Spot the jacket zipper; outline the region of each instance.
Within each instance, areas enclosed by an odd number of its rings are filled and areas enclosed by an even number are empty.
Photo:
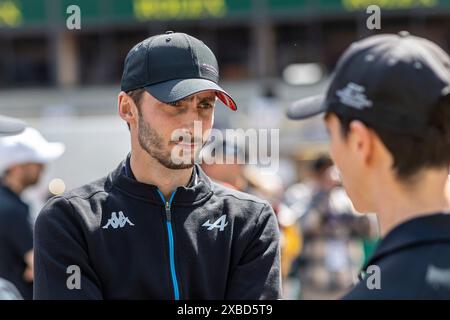
[[[174,253],[174,240],[173,235],[171,207],[174,196],[175,196],[176,190],[171,194],[169,201],[165,200],[164,196],[160,190],[157,190],[165,206],[166,228],[167,228],[169,244],[169,253],[170,267],[172,283],[174,292],[174,296],[175,300],[180,300],[178,283],[176,273]]]

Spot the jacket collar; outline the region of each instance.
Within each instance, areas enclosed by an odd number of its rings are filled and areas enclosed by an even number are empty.
[[[136,180],[136,179],[132,171],[130,163],[130,154],[129,154],[126,159],[124,163],[124,171],[126,176],[132,179]],[[197,182],[197,171],[194,167],[194,169],[192,172],[191,177],[189,181],[186,186],[187,187],[193,187]]]
[[[376,261],[385,256],[400,250],[429,243],[442,242],[450,242],[450,213],[435,213],[437,214],[428,215],[412,219],[405,222],[396,227],[388,233],[384,239],[380,243],[364,269],[368,266],[376,263]]]
[[[116,169],[109,174],[107,179],[111,185],[123,193],[138,199],[162,205],[162,200],[158,192],[158,187],[154,185],[142,183],[127,175],[126,170],[126,160],[123,160]],[[197,184],[189,184],[189,187],[181,186],[177,187],[175,195],[173,199],[173,204],[181,206],[191,206],[196,205],[208,200],[213,193],[212,188],[212,183],[209,178],[197,164],[194,168],[197,179]]]

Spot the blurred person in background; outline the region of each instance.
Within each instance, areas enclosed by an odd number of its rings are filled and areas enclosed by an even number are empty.
[[[64,146],[60,143],[49,143],[37,130],[27,127],[23,133],[13,136],[0,138],[0,269],[0,277],[6,279],[16,287],[24,299],[31,299],[33,288],[33,235],[29,207],[20,197],[25,189],[38,183],[46,164],[60,157],[64,151]]]
[[[283,196],[283,185],[280,177],[275,174],[265,175],[258,168],[244,164],[247,157],[246,150],[238,143],[239,139],[230,139],[230,137],[211,142],[205,146],[204,151],[213,152],[215,157],[222,159],[222,163],[214,162],[210,164],[202,162],[201,167],[210,178],[223,185],[234,189],[252,194],[268,201],[273,208],[277,216],[279,224],[281,237],[280,241],[281,253],[281,273],[283,280],[287,276],[292,261],[298,254],[301,248],[301,241],[296,224],[291,222],[291,213],[288,207],[281,201]],[[227,158],[232,161],[227,162]]]
[[[341,56],[326,94],[298,101],[292,105],[287,114],[291,119],[304,119],[322,113],[330,136],[330,153],[341,173],[343,184],[358,212],[375,212],[378,216],[382,239],[362,271],[361,280],[343,299],[450,299],[450,208],[447,197],[448,171],[450,163],[450,58],[446,52],[430,40],[410,35],[406,30],[397,34],[387,34],[372,36],[353,43]]]
[[[275,212],[283,193],[283,188],[281,178],[274,174],[266,175],[256,166],[246,165],[248,157],[247,152],[243,146],[239,144],[239,139],[226,137],[209,143],[204,147],[204,151],[212,154],[216,159],[220,159],[223,161],[215,161],[211,163],[202,162],[201,167],[209,177],[219,183],[237,190],[255,195],[269,201]]]
[[[240,191],[247,192],[248,184],[244,176],[244,172],[245,168],[244,161],[240,162],[237,160],[241,159],[245,160],[245,151],[235,140],[224,137],[224,139],[217,139],[206,144],[202,151],[212,155],[216,159],[222,159],[221,163],[215,160],[214,162],[210,163],[202,162],[201,167],[208,176],[214,181],[223,185]]]
[[[348,197],[340,184],[339,177],[331,159],[328,155],[320,155],[312,163],[310,167],[310,178],[299,184],[291,186],[285,193],[286,202],[291,210],[297,215],[301,235],[303,236],[303,250],[294,262],[290,271],[290,279],[300,277],[302,292],[303,298],[338,296],[353,283],[353,279],[362,263],[361,258],[364,251],[360,241],[369,236],[371,224],[367,217],[356,213]]]
[[[21,133],[25,129],[25,125],[22,121],[14,119],[8,117],[0,116],[0,139],[5,136],[13,135]],[[4,279],[5,278],[0,278],[0,300],[18,300],[22,299],[22,297],[15,286],[11,282]]]

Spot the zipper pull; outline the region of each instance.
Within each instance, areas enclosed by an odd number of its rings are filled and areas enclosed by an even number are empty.
[[[165,208],[166,216],[167,221],[171,222],[171,211],[169,202],[166,202]]]

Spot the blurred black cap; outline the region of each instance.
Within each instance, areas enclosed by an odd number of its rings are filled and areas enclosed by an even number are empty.
[[[304,119],[321,113],[330,111],[340,115],[362,120],[369,124],[392,130],[396,132],[416,135],[421,133],[427,126],[430,112],[441,97],[448,95],[450,91],[450,58],[441,48],[431,41],[411,35],[403,31],[396,35],[390,34],[372,36],[352,44],[344,53],[338,63],[326,95],[311,97],[294,102],[287,112],[288,117],[292,119]]]

